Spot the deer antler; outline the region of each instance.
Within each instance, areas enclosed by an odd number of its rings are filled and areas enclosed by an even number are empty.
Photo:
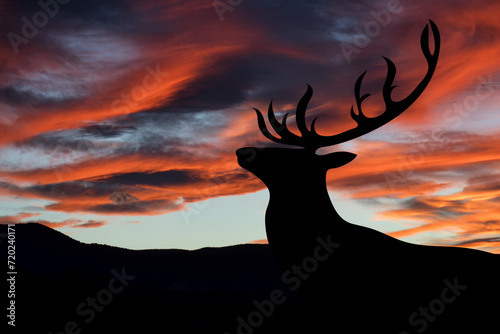
[[[356,114],[351,106],[351,116],[357,123],[356,127],[336,135],[326,136],[319,135],[315,130],[315,122],[317,117],[311,122],[311,131],[306,127],[305,116],[307,105],[312,96],[313,91],[309,84],[306,92],[297,105],[296,116],[296,123],[301,135],[301,137],[289,131],[286,125],[287,114],[285,114],[281,123],[276,118],[273,110],[271,101],[268,112],[269,122],[280,138],[273,136],[267,128],[262,114],[259,110],[254,108],[257,114],[260,130],[267,138],[275,142],[303,147],[310,150],[315,150],[321,147],[334,145],[348,141],[368,133],[388,123],[410,107],[422,93],[430,81],[436,68],[440,47],[440,32],[434,22],[430,20],[435,45],[433,54],[430,53],[428,25],[423,29],[420,42],[422,51],[428,63],[428,69],[426,75],[413,91],[401,101],[393,101],[391,97],[392,90],[396,87],[392,85],[396,74],[396,67],[390,59],[384,57],[388,67],[388,71],[382,92],[386,109],[381,115],[371,118],[363,114],[361,106],[363,101],[371,94],[360,95],[361,84],[366,71],[359,76],[355,84],[355,96],[358,113]]]

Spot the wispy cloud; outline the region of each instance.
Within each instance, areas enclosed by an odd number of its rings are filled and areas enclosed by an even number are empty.
[[[30,213],[22,212],[13,216],[0,216],[0,224],[12,224],[17,223],[22,220],[24,219],[28,219],[35,216],[40,215],[37,213]]]

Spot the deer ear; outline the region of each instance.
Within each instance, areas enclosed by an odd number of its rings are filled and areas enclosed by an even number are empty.
[[[335,168],[342,166],[352,161],[357,155],[353,153],[347,152],[334,152],[321,156],[320,156],[323,161],[324,166],[328,169]]]

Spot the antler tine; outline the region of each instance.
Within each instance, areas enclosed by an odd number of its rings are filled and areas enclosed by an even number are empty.
[[[303,138],[305,138],[312,134],[311,133],[306,126],[305,117],[307,106],[312,96],[313,92],[312,88],[308,83],[307,86],[308,87],[306,92],[300,100],[297,106],[296,111],[296,121],[297,127],[302,135]]]
[[[259,128],[262,134],[267,138],[272,141],[280,143],[282,142],[281,139],[275,137],[271,134],[267,128],[264,118],[262,114],[259,109],[253,108],[251,109],[254,109],[256,111]]]
[[[300,145],[302,139],[298,136],[291,132],[289,130],[286,125],[286,121],[288,113],[284,115],[281,124],[276,118],[273,109],[272,104],[272,100],[268,110],[268,115],[269,121],[271,125],[275,131],[281,138],[282,142],[287,144],[292,143],[292,145]]]
[[[431,54],[429,46],[429,30],[427,26],[423,29],[420,42],[422,51],[427,61],[428,65],[428,71],[423,79],[415,89],[415,90],[410,93],[407,98],[397,102],[393,102],[397,108],[402,108],[406,109],[419,97],[426,87],[430,81],[434,73],[437,63],[439,55],[440,47],[440,36],[438,28],[432,20],[430,20],[430,23],[434,39],[435,46],[434,53],[435,54]],[[392,64],[394,67],[394,77],[396,70],[394,64]],[[390,95],[390,92],[387,93]]]
[[[357,122],[357,127],[332,136],[327,136],[315,135],[312,145],[315,148],[334,145],[359,137],[372,131],[386,124],[406,110],[422,93],[430,81],[435,70],[439,54],[440,46],[440,36],[438,28],[432,20],[430,20],[435,46],[433,55],[431,54],[429,46],[429,30],[427,25],[423,30],[421,37],[421,48],[428,64],[428,69],[426,75],[413,91],[407,97],[400,101],[393,101],[391,97],[392,90],[397,86],[392,86],[396,73],[396,68],[393,62],[389,59],[384,57],[388,67],[386,80],[385,80],[382,92],[386,109],[381,115],[371,118],[366,117],[362,111],[362,103],[370,94],[360,96],[361,84],[366,72],[360,75],[357,80],[355,86],[355,96],[358,114],[355,113],[353,107],[351,109],[351,117]]]
[[[354,91],[358,113],[353,112],[355,107],[351,107],[350,113],[357,126],[342,133],[331,136],[323,136],[316,133],[315,126],[316,117],[311,124],[311,131],[307,127],[305,119],[306,108],[314,92],[309,84],[306,92],[298,103],[296,111],[296,124],[302,136],[301,137],[289,131],[286,125],[287,114],[284,115],[282,123],[277,120],[274,114],[271,101],[268,112],[269,121],[280,138],[274,137],[266,127],[262,113],[256,109],[260,130],[267,138],[275,142],[303,147],[308,150],[315,150],[321,147],[339,144],[364,135],[388,123],[407,109],[422,93],[430,81],[436,68],[440,49],[440,36],[438,28],[433,21],[429,20],[434,39],[434,53],[431,53],[429,45],[429,29],[428,25],[423,29],[420,42],[422,51],[428,63],[427,73],[414,90],[405,98],[399,101],[393,101],[391,95],[394,88],[393,84],[396,74],[396,67],[390,59],[383,57],[387,64],[387,75],[383,86],[382,93],[386,108],[384,112],[378,116],[371,118],[367,117],[362,111],[362,103],[371,94],[360,95],[362,81],[366,73],[362,73],[358,78],[355,84]]]
[[[262,113],[257,109],[253,108],[257,113],[259,128],[265,137],[275,142],[279,143],[304,147],[308,147],[307,142],[307,138],[311,138],[311,134],[316,135],[314,128],[314,120],[312,126],[312,131],[309,131],[305,123],[305,114],[308,103],[312,97],[313,91],[311,86],[307,84],[308,89],[299,102],[297,107],[296,118],[297,126],[302,135],[302,137],[295,134],[288,129],[286,123],[288,112],[283,117],[282,122],[278,121],[275,115],[271,100],[268,110],[268,116],[269,122],[274,130],[280,137],[280,139],[272,135],[267,128]]]
[[[262,114],[257,108],[253,108],[257,114],[259,128],[265,137],[275,142],[279,143],[292,145],[299,146],[304,146],[303,142],[303,138],[296,135],[289,130],[286,125],[286,121],[288,114],[285,114],[281,123],[277,120],[272,107],[272,100],[268,109],[268,116],[269,122],[274,130],[280,137],[280,139],[272,135],[267,128]]]
[[[355,84],[355,97],[358,111],[358,115],[354,113],[353,107],[351,107],[350,115],[359,125],[362,120],[368,118],[363,114],[361,106],[363,101],[371,95],[372,94],[366,94],[362,96],[360,96],[361,87],[362,81],[367,72],[368,71],[364,71],[358,78]]]

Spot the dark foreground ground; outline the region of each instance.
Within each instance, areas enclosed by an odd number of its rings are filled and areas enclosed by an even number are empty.
[[[418,248],[414,259],[402,259],[399,264],[381,271],[380,264],[359,268],[358,262],[342,258],[340,248],[332,258],[332,264],[313,273],[301,281],[298,274],[287,274],[290,287],[283,282],[281,273],[267,245],[242,245],[220,248],[206,248],[194,251],[174,250],[155,250],[135,251],[102,245],[81,243],[45,226],[34,223],[15,225],[15,275],[10,275],[7,258],[8,246],[7,225],[0,225],[1,257],[6,277],[2,293],[4,333],[62,334],[137,333],[217,333],[221,334],[298,333],[378,333],[377,328],[391,328],[385,334],[443,333],[466,334],[500,333],[499,281],[500,262],[498,256],[469,250],[459,251],[443,249],[444,258],[431,261],[432,255],[426,256],[426,248]],[[307,305],[298,303],[294,293],[313,292]],[[7,325],[11,311],[10,301],[15,301],[15,327]],[[446,271],[449,262],[460,269],[458,274]],[[403,275],[403,264],[409,261],[412,272]],[[308,319],[316,319],[316,326]],[[448,274],[442,277],[441,270]],[[431,280],[434,275],[440,279]]]
[[[15,300],[15,328],[7,326],[9,332],[54,334],[103,333],[239,333],[279,332],[283,327],[276,328],[276,322],[283,323],[283,314],[289,315],[294,306],[293,294],[281,281],[281,275],[267,245],[243,245],[221,248],[207,248],[194,251],[174,250],[155,250],[135,251],[102,245],[81,243],[45,226],[34,224],[15,225],[15,247],[16,253],[15,298],[8,298],[7,293],[11,286],[9,281],[2,293],[5,313],[10,301]],[[2,261],[7,269],[7,240],[4,234],[1,239]],[[265,302],[273,291],[277,293],[279,305]],[[7,234],[7,227],[2,225],[0,233]],[[261,312],[256,304],[264,305]],[[3,315],[4,323],[10,320]]]

